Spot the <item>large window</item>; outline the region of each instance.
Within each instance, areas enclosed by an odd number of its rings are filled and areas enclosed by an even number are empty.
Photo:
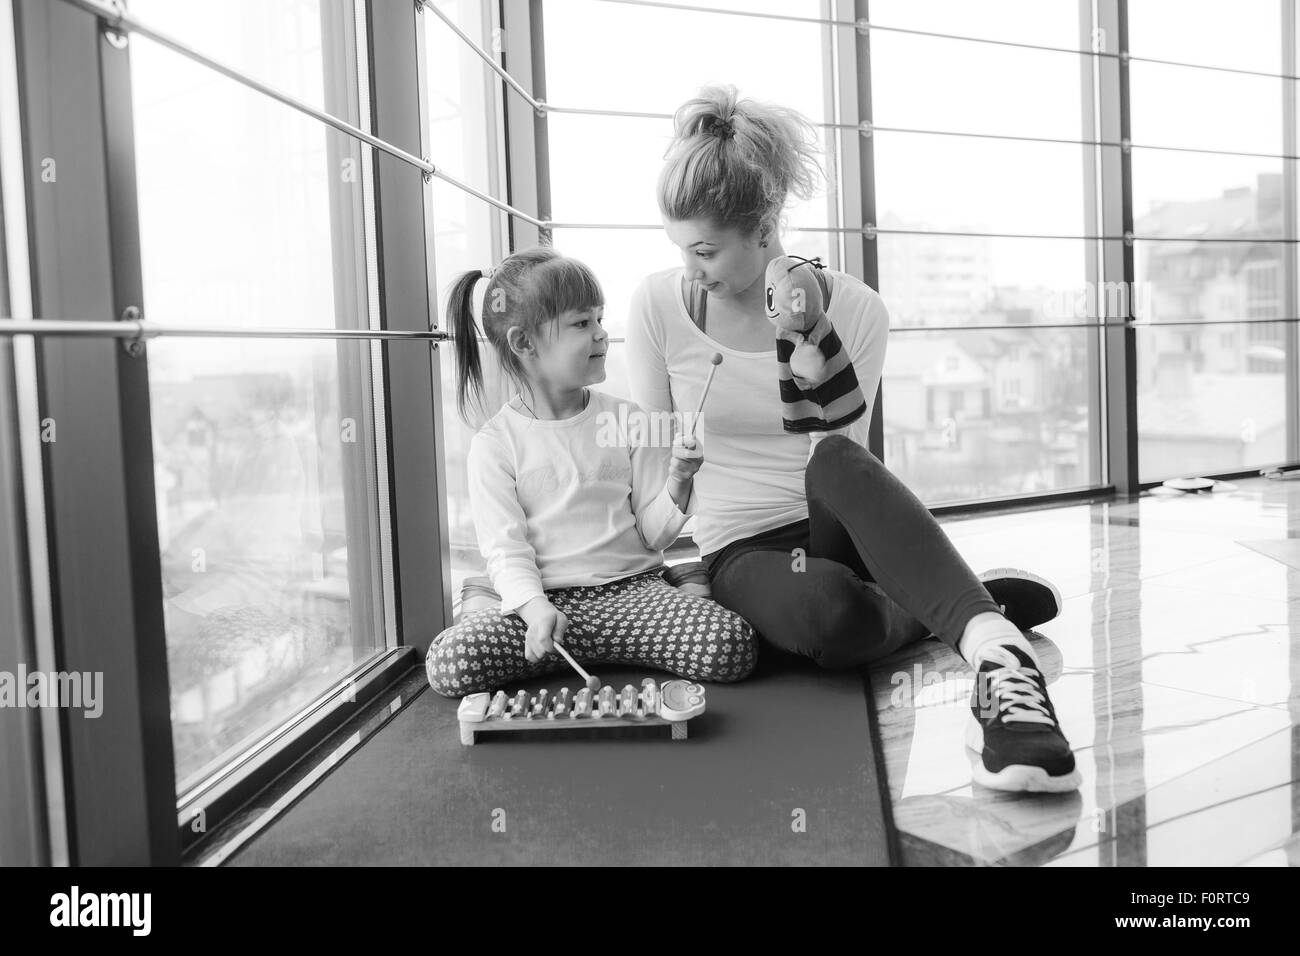
[[[1096,393],[1096,330],[1089,328],[1002,328],[1096,323],[1097,305],[1088,299],[1088,262],[1097,252],[1088,224],[1091,148],[1076,144],[1092,138],[1092,114],[1080,109],[1091,63],[1089,37],[1075,4],[873,1],[871,59],[880,290],[890,307],[892,332],[884,373],[884,454],[889,467],[929,503],[1062,490],[1099,483],[1095,446],[1100,427],[1089,392]],[[951,34],[1034,46],[1012,46],[932,35]]]
[[[1295,275],[1284,198],[1294,187],[1295,161],[1284,157],[1284,92],[1295,83],[1283,74],[1282,7],[1280,0],[1251,0],[1226,8],[1206,2],[1172,4],[1166,0],[1129,0],[1130,51],[1138,59],[1131,66],[1135,280],[1146,310],[1138,339],[1138,412],[1141,476],[1146,481],[1251,468],[1286,461],[1289,414],[1285,383],[1289,324],[1273,320],[1296,319],[1295,302],[1286,300],[1284,277]],[[1181,28],[1167,28],[1175,16]]]
[[[300,710],[306,703],[388,642],[382,564],[386,560],[374,415],[375,376],[370,343],[290,340],[161,338],[149,346],[149,364],[158,513],[177,776],[181,791]],[[145,316],[169,324],[366,328],[371,325],[366,191],[370,159],[354,140],[143,38],[135,38],[131,59]],[[364,122],[365,89],[359,89],[353,4],[331,0],[227,3],[216,17],[209,2],[133,0],[133,13],[270,84],[354,123]]]

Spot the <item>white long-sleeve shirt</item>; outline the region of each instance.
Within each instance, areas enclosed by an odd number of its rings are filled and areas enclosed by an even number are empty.
[[[550,588],[597,585],[621,579],[660,566],[663,549],[675,539],[688,518],[669,496],[666,486],[671,446],[636,441],[636,423],[643,413],[634,403],[592,390],[587,408],[572,418],[555,421],[534,419],[506,405],[473,436],[468,454],[469,493],[479,545],[495,590],[502,596],[502,613],[507,615]],[[643,429],[644,438],[664,437]]]
[[[695,540],[702,554],[709,554],[737,541],[808,517],[804,478],[807,462],[816,443],[830,434],[844,434],[866,447],[873,404],[883,370],[889,326],[888,311],[877,291],[845,273],[828,270],[833,292],[827,314],[854,364],[869,412],[848,427],[832,432],[793,434],[784,431],[775,351],[745,352],[719,345],[692,322],[682,297],[682,269],[674,268],[647,276],[633,295],[627,333],[629,379],[634,400],[651,411],[695,411],[715,352],[723,354],[697,428],[704,450],[704,462],[694,481]]]

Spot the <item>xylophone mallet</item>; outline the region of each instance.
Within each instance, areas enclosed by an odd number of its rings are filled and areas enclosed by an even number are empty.
[[[699,421],[706,398],[718,366],[723,362],[723,356],[719,353],[714,353],[711,359],[711,367],[694,416],[686,433],[686,437],[693,439],[696,427]]]
[[[594,695],[601,689],[600,681],[595,677],[587,673],[558,641],[553,641],[553,646],[575,670],[584,680],[587,688],[591,690]]]

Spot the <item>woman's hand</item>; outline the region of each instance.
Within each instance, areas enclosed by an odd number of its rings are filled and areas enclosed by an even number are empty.
[[[702,446],[700,440],[693,436],[679,435],[674,439],[667,483],[669,493],[680,510],[685,512],[690,496],[692,482],[695,475],[699,470],[704,460]]]
[[[517,612],[527,625],[525,655],[530,664],[539,662],[548,655],[555,653],[554,643],[563,639],[568,623],[566,615],[553,606],[545,596],[540,596],[531,600],[519,608]]]
[[[820,348],[810,341],[801,338],[797,342],[789,360],[789,367],[796,384],[805,391],[810,391],[823,385],[828,377],[827,362]]]

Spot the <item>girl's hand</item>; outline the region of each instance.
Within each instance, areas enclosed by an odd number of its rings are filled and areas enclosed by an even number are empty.
[[[703,452],[698,438],[680,435],[673,440],[672,454],[666,486],[668,493],[680,511],[686,513],[691,494],[692,479],[703,463]]]
[[[559,640],[561,644],[568,625],[567,617],[553,605],[543,595],[531,600],[518,609],[518,614],[527,624],[525,655],[529,663],[537,663],[550,654],[555,653],[554,642]]]
[[[701,444],[698,438],[679,435],[674,439],[672,447],[672,457],[669,470],[669,482],[684,485],[691,481],[702,465],[704,458]]]

